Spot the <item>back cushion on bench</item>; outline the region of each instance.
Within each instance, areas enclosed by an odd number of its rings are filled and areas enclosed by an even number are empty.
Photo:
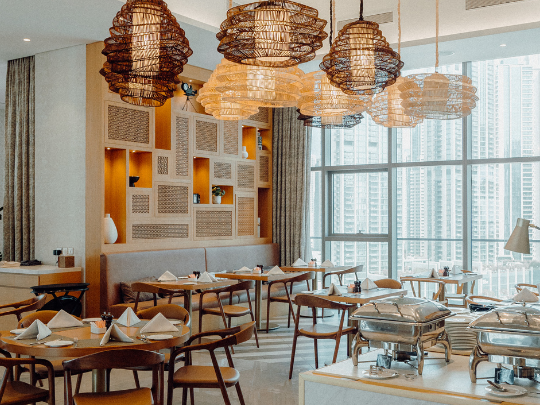
[[[263,244],[261,245],[235,246],[223,247],[210,247],[206,248],[206,266],[208,272],[213,272],[227,270],[239,269],[244,266],[250,268],[254,268],[257,264],[261,264],[265,266],[279,265],[279,244]]]
[[[131,284],[135,282],[139,282],[156,281],[157,277],[151,276],[129,282],[123,282],[125,281],[120,282],[120,287],[122,294],[122,301],[125,303],[133,303],[136,301],[137,293],[132,290]],[[140,292],[139,297],[139,301],[146,301],[153,300],[153,294],[146,292]]]

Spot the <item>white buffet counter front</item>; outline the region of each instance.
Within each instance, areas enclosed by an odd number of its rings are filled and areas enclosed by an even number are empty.
[[[361,373],[375,363],[377,355],[382,350],[376,350],[359,356],[359,366],[355,367],[350,359],[313,371],[300,373],[299,392],[299,405],[367,405],[371,404],[382,405],[398,404],[404,405],[451,404],[461,405],[494,403],[513,404],[540,404],[540,384],[523,378],[516,379],[516,384],[527,389],[528,395],[508,398],[493,396],[486,391],[487,379],[493,380],[495,364],[487,362],[481,363],[478,367],[478,382],[474,385],[470,380],[468,370],[468,357],[453,355],[450,363],[446,363],[443,354],[430,352],[425,361],[423,376],[418,376],[414,368],[403,362],[393,362],[391,368],[399,373],[398,377],[382,380],[368,379]],[[414,373],[414,378],[407,377]]]

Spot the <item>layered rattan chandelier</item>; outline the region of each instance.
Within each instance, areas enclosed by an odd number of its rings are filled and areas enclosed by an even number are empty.
[[[291,107],[296,105],[300,95],[303,73],[298,67],[278,68],[244,65],[236,63],[223,59],[213,72],[217,81],[216,90],[221,93],[224,101],[239,103],[259,107]]]
[[[289,0],[267,0],[234,7],[229,6],[226,20],[222,22],[217,38],[221,41],[217,49],[226,59],[238,63],[270,67],[289,67],[312,60],[315,56],[315,51],[322,47],[322,42],[327,36],[325,31],[326,21],[318,17],[318,10]]]
[[[352,128],[361,123],[361,121],[364,117],[363,114],[359,113],[352,115],[345,116],[339,117],[318,117],[305,115],[301,113],[299,109],[297,109],[298,115],[297,119],[303,121],[305,127],[309,127],[322,128],[323,126],[328,129],[347,129]]]
[[[436,53],[435,74],[426,73],[407,76],[411,81],[400,84],[398,89],[401,91],[402,105],[407,115],[424,115],[426,119],[434,119],[441,120],[458,119],[469,115],[476,106],[476,102],[478,99],[475,94],[476,90],[470,78],[466,76],[455,74],[444,74],[438,73],[439,59],[438,43],[439,25],[439,0],[436,0]]]
[[[341,30],[333,43],[329,53],[325,55],[320,65],[321,69],[326,72],[331,83],[335,86],[341,88],[346,94],[376,94],[384,90],[384,88],[394,83],[398,76],[403,65],[398,54],[392,50],[379,28],[377,23],[363,20],[363,0],[360,0],[360,16],[359,20],[345,25]]]
[[[177,76],[182,72],[188,58],[193,53],[185,34],[163,0],[127,0],[115,17],[110,32],[111,36],[105,40],[105,47],[102,53],[108,58],[100,72],[105,78],[109,85],[110,90],[119,94],[122,100],[131,104],[150,107],[157,107],[163,105],[167,99],[172,97],[177,85],[180,81]]]
[[[258,107],[232,102],[227,102],[222,99],[222,94],[216,90],[216,86],[219,84],[213,73],[210,78],[199,91],[199,94],[197,100],[205,109],[208,114],[212,114],[216,119],[225,120],[243,120],[258,112]]]
[[[369,110],[369,113],[374,121],[379,124],[389,128],[399,128],[414,127],[423,121],[423,116],[407,115],[401,105],[402,100],[399,86],[404,83],[410,82],[411,88],[417,85],[409,79],[399,76],[394,84],[385,88],[383,92],[376,94],[373,98],[372,104]],[[401,0],[398,0],[398,53],[401,54],[401,11],[400,4]]]

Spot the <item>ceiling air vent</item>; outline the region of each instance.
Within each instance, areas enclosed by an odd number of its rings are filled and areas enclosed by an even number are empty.
[[[524,0],[466,0],[466,10],[476,9],[479,8],[491,6],[500,5],[508,3],[519,2]]]
[[[393,12],[386,12],[384,13],[376,14],[364,17],[364,20],[374,22],[380,25],[382,24],[389,23],[393,22]],[[354,19],[345,20],[337,22],[338,30],[339,31],[340,30],[347,24],[359,20],[356,18]]]

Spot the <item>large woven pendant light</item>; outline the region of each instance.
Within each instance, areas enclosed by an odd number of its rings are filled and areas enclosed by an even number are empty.
[[[108,58],[100,72],[105,78],[109,85],[110,90],[119,94],[122,100],[128,103],[148,107],[158,107],[164,104],[168,98],[172,98],[177,85],[180,81],[178,77],[192,52],[185,34],[163,0],[127,0],[115,17],[110,32],[111,36],[105,40],[105,47],[102,53]]]
[[[407,115],[401,105],[402,100],[399,86],[404,83],[410,82],[411,88],[417,85],[409,79],[399,76],[393,85],[386,87],[384,91],[374,96],[372,104],[368,111],[374,121],[383,126],[390,128],[401,128],[414,127],[423,121],[423,116]],[[400,6],[401,0],[398,0],[398,54],[401,54],[401,11]]]
[[[394,83],[398,76],[403,65],[398,54],[392,50],[379,28],[377,23],[363,20],[363,0],[360,0],[360,16],[359,20],[345,25],[342,29],[333,43],[329,53],[325,55],[320,65],[321,69],[326,72],[332,84],[340,88],[347,94],[376,94],[384,90],[384,88]]]
[[[327,36],[324,30],[326,24],[325,20],[318,18],[318,10],[289,0],[268,0],[235,7],[229,6],[226,20],[222,22],[221,27],[217,37],[220,41],[218,51],[223,54],[225,58],[233,62],[245,64],[272,67],[289,67],[312,60],[315,56],[315,51],[322,47],[322,42]]]
[[[221,93],[224,101],[234,102],[259,107],[289,107],[296,106],[300,93],[303,72],[298,67],[278,68],[271,68],[260,66],[252,66],[235,63],[223,59],[214,72],[217,81],[216,90]]]
[[[415,116],[422,115],[427,119],[447,120],[452,119],[458,119],[469,115],[476,106],[476,89],[472,84],[472,80],[467,76],[452,74],[438,74],[439,58],[438,44],[439,26],[439,0],[436,0],[436,53],[435,74],[426,73],[407,76],[411,81],[402,83],[398,86],[401,92],[402,104],[406,114]]]
[[[251,106],[233,102],[227,102],[222,99],[222,94],[216,90],[216,85],[219,84],[213,73],[210,78],[199,91],[199,94],[197,100],[205,109],[208,114],[212,114],[216,119],[225,120],[243,120],[258,112],[258,106]]]
[[[339,117],[322,117],[310,116],[302,114],[298,108],[297,110],[298,115],[297,119],[303,121],[305,127],[309,127],[322,128],[323,126],[328,129],[348,129],[352,128],[361,123],[361,120],[365,117],[360,113]],[[333,121],[339,121],[337,122],[331,122]]]

